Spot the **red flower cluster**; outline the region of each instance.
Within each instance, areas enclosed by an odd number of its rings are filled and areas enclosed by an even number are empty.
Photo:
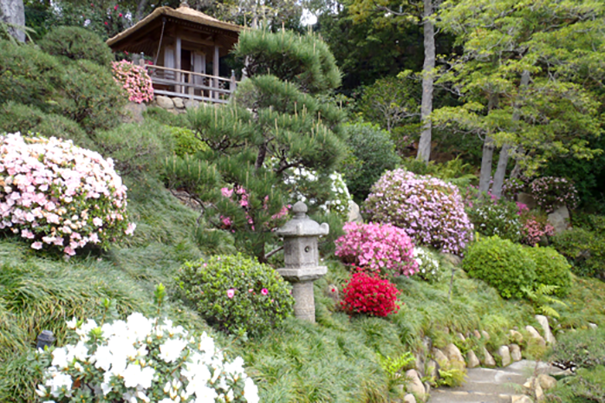
[[[357,271],[352,277],[343,289],[343,293],[344,297],[341,306],[347,313],[362,313],[374,316],[386,317],[392,312],[397,312],[401,308],[397,303],[397,295],[399,292],[393,283],[382,279],[376,273],[371,274],[361,271]]]

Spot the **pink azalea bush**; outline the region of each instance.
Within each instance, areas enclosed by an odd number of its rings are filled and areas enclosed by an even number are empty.
[[[98,153],[75,146],[71,142],[55,138],[25,137],[16,133],[0,135],[0,230],[9,230],[30,242],[33,249],[58,248],[67,256],[75,255],[77,249],[91,243],[107,248],[113,240],[133,233],[136,224],[128,223],[126,208],[126,188],[115,171],[111,159],[104,160]]]
[[[112,62],[112,69],[115,81],[127,91],[130,101],[138,103],[153,101],[154,93],[151,79],[143,66],[136,65],[126,60],[124,60],[117,62]]]
[[[245,214],[246,223],[249,225],[252,231],[256,231],[255,222],[251,214],[252,207],[250,201],[250,194],[248,190],[240,186],[237,185],[232,188],[226,187],[221,188],[221,195],[225,198],[239,206]],[[264,224],[272,228],[269,228],[274,231],[282,224],[281,219],[287,216],[291,205],[286,205],[278,212],[270,217],[270,220]],[[220,215],[220,225],[222,229],[230,229],[235,233],[235,220],[228,216]],[[268,211],[269,207],[269,196],[267,195],[263,198],[262,211]]]
[[[389,224],[358,224],[354,222],[347,222],[343,228],[346,234],[336,239],[336,249],[335,254],[341,258],[345,263],[353,263],[368,271],[374,272],[389,273],[408,276],[415,274],[418,270],[418,264],[414,258],[414,246],[409,236],[401,229]]]
[[[549,223],[547,221],[546,217],[542,217],[531,214],[527,214],[524,220],[523,226],[521,230],[522,238],[521,242],[532,246],[537,244],[543,237],[548,236],[554,236],[554,227]]]
[[[571,182],[564,178],[552,177],[543,177],[536,179],[531,183],[530,188],[532,194],[536,200],[537,204],[548,212],[552,212],[559,206],[566,206],[572,209],[576,207],[579,199],[578,198],[577,191],[575,187]]]
[[[457,187],[434,177],[417,175],[401,169],[388,171],[373,185],[372,190],[365,203],[366,209],[370,219],[374,221],[392,224],[402,229],[411,237],[415,244],[430,246],[444,252],[460,255],[465,247],[472,239],[473,227],[465,211],[463,202]]]

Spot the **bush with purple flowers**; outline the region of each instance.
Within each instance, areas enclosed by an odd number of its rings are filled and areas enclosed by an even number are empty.
[[[392,224],[403,229],[413,240],[417,244],[431,246],[443,252],[460,255],[465,247],[472,239],[473,227],[465,211],[463,202],[457,187],[434,177],[416,175],[401,169],[386,172],[372,188],[372,191],[365,203],[369,218],[374,221]]]
[[[405,231],[390,224],[358,224],[354,222],[349,222],[344,225],[345,234],[336,240],[336,249],[335,254],[341,258],[345,263],[352,263],[358,265],[366,271],[380,273],[384,276],[388,274],[409,276],[415,274],[418,270],[418,265],[414,258],[414,245]]]

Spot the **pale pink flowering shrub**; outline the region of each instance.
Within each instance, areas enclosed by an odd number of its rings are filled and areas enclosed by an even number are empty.
[[[75,255],[77,249],[91,243],[106,249],[113,240],[133,233],[136,224],[128,223],[126,208],[126,188],[115,171],[111,159],[105,160],[98,153],[75,146],[71,142],[54,138],[25,137],[17,133],[0,135],[0,230],[10,230],[31,242],[31,247],[35,249],[46,247],[58,248],[67,256]]]
[[[530,186],[531,192],[539,206],[543,208],[549,213],[553,211],[559,206],[566,206],[572,209],[576,207],[578,202],[578,197],[576,188],[571,182],[564,178],[552,177],[541,177],[533,181]]]
[[[358,224],[354,222],[348,222],[343,227],[345,234],[336,240],[336,249],[335,254],[341,258],[345,263],[351,263],[359,266],[365,270],[369,271],[409,276],[415,274],[418,270],[418,264],[414,258],[414,246],[409,236],[401,229],[389,224]]]
[[[411,237],[415,244],[431,246],[443,252],[460,255],[465,247],[472,239],[473,227],[465,211],[463,202],[457,187],[434,177],[416,175],[403,169],[388,171],[373,185],[372,190],[365,203],[367,213],[370,219],[376,222],[390,223],[402,229]]]
[[[245,214],[245,219],[251,230],[255,232],[255,221],[252,215],[250,200],[250,193],[243,187],[237,185],[233,188],[225,187],[221,188],[221,195],[232,202],[239,206]],[[287,216],[291,205],[287,205],[282,207],[280,211],[272,215],[269,220],[265,225],[271,227],[271,230],[275,230],[279,227],[281,223],[279,220]],[[230,229],[235,233],[235,221],[232,217],[221,215],[220,214],[221,228],[226,229]],[[267,195],[263,198],[262,211],[268,211],[269,196]]]
[[[154,96],[154,92],[151,79],[143,66],[136,65],[126,60],[124,60],[117,62],[112,62],[112,69],[115,81],[127,91],[129,97],[129,101],[139,103],[152,101]]]
[[[554,228],[545,218],[532,215],[529,215],[525,220],[521,231],[522,235],[522,242],[529,245],[535,245],[545,236],[554,236]]]

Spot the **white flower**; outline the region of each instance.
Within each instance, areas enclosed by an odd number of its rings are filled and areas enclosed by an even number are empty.
[[[78,322],[76,318],[74,316],[71,321],[66,322],[67,327],[70,329],[75,329],[77,326],[77,322]]]
[[[187,341],[180,339],[170,339],[160,346],[160,358],[164,360],[164,361],[168,363],[173,362],[178,359],[180,355],[183,350],[187,345]]]
[[[124,379],[124,385],[127,387],[135,387],[139,386],[144,389],[150,388],[152,383],[153,377],[155,373],[154,369],[148,366],[149,367],[142,368],[138,365],[134,364],[128,364],[126,369],[122,375]]]
[[[134,334],[136,340],[144,340],[151,331],[153,327],[153,322],[142,315],[141,313],[136,312],[127,317],[127,323],[128,329],[130,333]]]
[[[60,368],[64,368],[68,367],[67,354],[67,353],[66,349],[61,347],[62,348],[56,348],[52,353],[53,359],[51,363],[52,366],[55,366]]]
[[[56,397],[60,397],[60,392],[64,391],[67,396],[71,395],[72,379],[68,374],[56,373],[49,381],[46,385],[50,388],[50,392],[52,396]]]
[[[258,389],[257,387],[251,378],[247,378],[245,379],[244,390],[244,395],[248,403],[258,403],[260,400],[258,394]]]

